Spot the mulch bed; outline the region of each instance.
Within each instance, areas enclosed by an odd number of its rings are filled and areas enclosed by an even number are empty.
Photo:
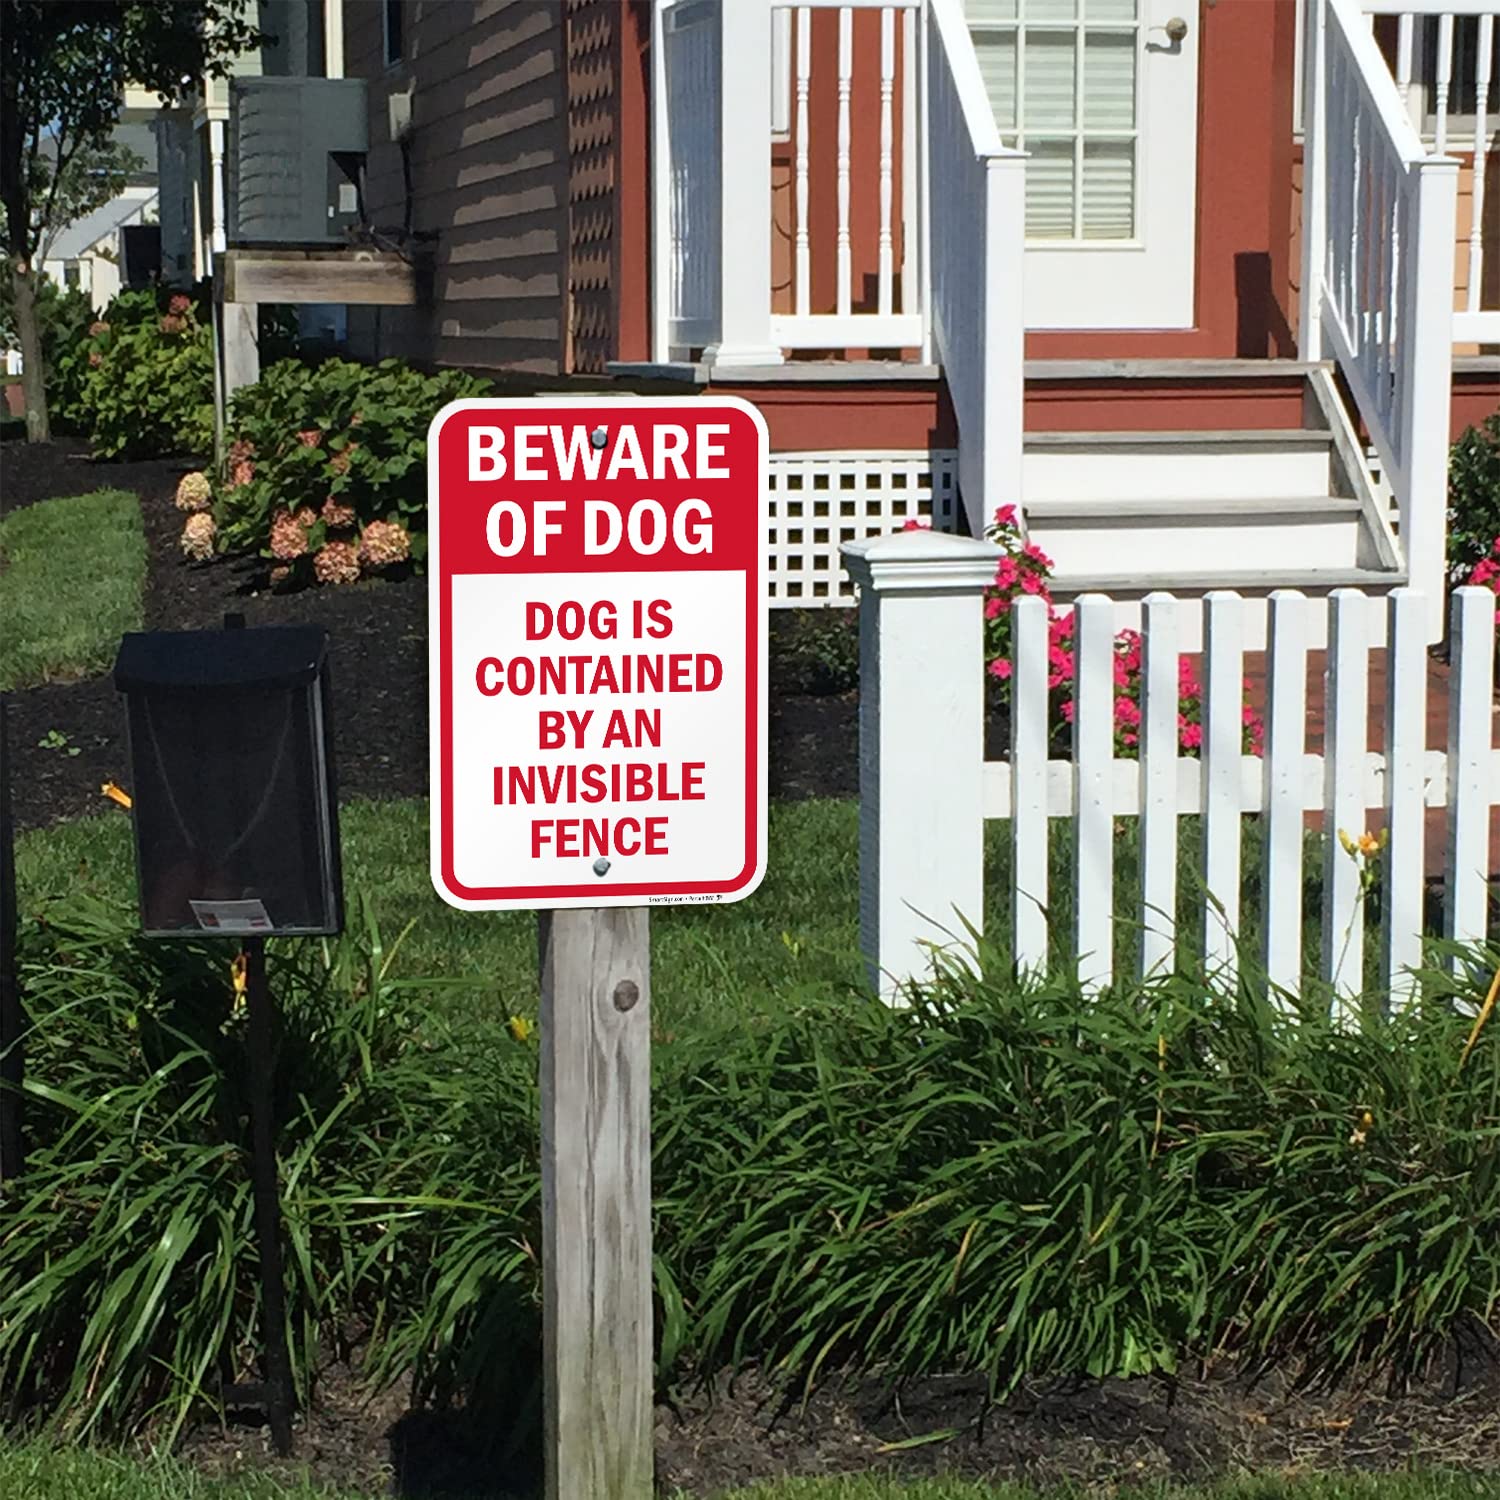
[[[149,556],[145,609],[147,629],[216,628],[226,612],[242,612],[248,626],[315,622],[329,629],[338,784],[341,797],[393,798],[425,795],[428,778],[426,580],[419,575],[290,593],[269,591],[264,564],[258,558],[189,565],[177,550],[183,519],[172,501],[180,475],[194,465],[187,459],[117,464],[93,464],[79,444],[65,440],[44,447],[9,442],[0,453],[0,513],[46,498],[106,487],[133,489],[141,498]],[[17,827],[34,827],[104,809],[98,791],[105,781],[128,783],[122,710],[107,678],[84,682],[50,684],[11,694],[10,737],[15,763],[14,805]],[[853,796],[857,790],[857,704],[855,694],[835,697],[778,694],[771,684],[769,789],[774,797]]]
[[[1271,1476],[1312,1471],[1394,1471],[1411,1467],[1500,1472],[1500,1368],[1482,1351],[1470,1350],[1403,1393],[1351,1384],[1332,1391],[1299,1390],[1286,1371],[1251,1380],[1227,1362],[1218,1372],[1166,1378],[1034,1383],[999,1405],[987,1405],[982,1381],[965,1377],[919,1381],[896,1391],[876,1381],[828,1379],[806,1401],[779,1393],[754,1370],[675,1395],[656,1408],[655,1445],[658,1488],[709,1497],[748,1483],[787,1477],[850,1474],[1076,1483],[1085,1493],[1108,1497],[1145,1481],[1190,1482],[1245,1471]],[[297,1421],[294,1462],[274,1460],[263,1428],[239,1424],[200,1427],[185,1440],[184,1457],[211,1474],[268,1468],[369,1490],[370,1495],[531,1497],[539,1493],[540,1458],[535,1439],[513,1446],[503,1422],[480,1422],[460,1411],[411,1411],[401,1388],[367,1400],[342,1364],[326,1372],[314,1410]]]
[[[971,1380],[928,1380],[893,1393],[872,1383],[827,1382],[804,1403],[783,1401],[754,1372],[685,1394],[657,1410],[658,1478],[702,1496],[761,1477],[867,1471],[1077,1480],[1104,1491],[1132,1479],[1199,1477],[1235,1469],[1398,1468],[1413,1462],[1500,1470],[1500,1367],[1481,1349],[1406,1395],[1346,1388],[1329,1395],[1299,1392],[1283,1371],[1253,1383],[1230,1372],[1205,1378],[1088,1382],[1033,1387],[986,1411],[982,1388]],[[248,625],[314,621],[330,629],[339,787],[345,797],[421,796],[426,790],[426,589],[420,576],[284,595],[266,591],[263,565],[252,560],[189,566],[176,549],[182,521],[171,500],[186,461],[96,465],[66,440],[42,449],[9,442],[0,453],[0,511],[105,486],[132,489],[140,496],[150,552],[146,605],[147,628],[215,627],[227,610],[244,613]],[[370,1402],[343,1364],[324,1371],[315,1408],[299,1420],[297,1465],[330,1482],[401,1494],[524,1493],[535,1485],[535,1448],[503,1462],[462,1415],[411,1411],[402,1389]],[[46,685],[10,695],[16,821],[27,828],[101,809],[100,783],[127,780],[121,711],[108,679]],[[770,787],[777,798],[857,794],[856,695],[820,697],[778,692],[772,680]],[[200,1428],[185,1443],[189,1460],[213,1472],[274,1466],[263,1430],[249,1418]],[[40,745],[53,730],[64,739],[61,749]]]

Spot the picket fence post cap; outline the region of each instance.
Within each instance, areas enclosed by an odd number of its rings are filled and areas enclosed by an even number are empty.
[[[847,570],[854,583],[877,592],[977,592],[992,583],[1002,549],[990,542],[921,528],[843,544],[840,550]]]

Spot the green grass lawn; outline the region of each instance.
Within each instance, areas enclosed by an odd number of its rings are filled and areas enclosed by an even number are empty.
[[[284,1480],[261,1473],[211,1479],[167,1457],[140,1458],[75,1448],[60,1449],[34,1443],[0,1447],[0,1492],[10,1500],[370,1500],[370,1492],[328,1488],[306,1481]],[[1240,1478],[1203,1486],[1132,1486],[1119,1492],[1131,1500],[1485,1500],[1495,1492],[1493,1476],[1399,1474],[1387,1476],[1346,1475]],[[940,1480],[903,1482],[882,1478],[856,1477],[776,1482],[728,1492],[720,1500],[1086,1500],[1082,1490],[1005,1485],[995,1486]],[[1098,1491],[1089,1491],[1090,1500],[1103,1500]]]
[[[729,906],[664,908],[653,911],[653,1002],[658,1032],[673,1033],[695,1024],[750,1017],[794,1004],[801,993],[864,986],[866,973],[858,951],[858,806],[852,801],[815,800],[771,806],[768,878],[752,898]],[[349,921],[359,921],[358,897],[367,897],[387,944],[412,924],[396,965],[402,976],[472,980],[474,989],[434,991],[433,1006],[448,1018],[534,1016],[537,1004],[535,917],[529,913],[471,913],[450,908],[434,894],[428,874],[428,820],[426,799],[349,803],[341,809],[341,836]],[[135,899],[128,816],[113,811],[25,834],[18,843],[18,869],[23,911],[83,885],[101,894]],[[1117,974],[1132,973],[1138,936],[1134,910],[1137,826],[1130,820],[1116,839]],[[1189,967],[1201,933],[1202,901],[1197,880],[1196,819],[1181,822],[1180,927],[1182,956]],[[1066,963],[1072,911],[1067,823],[1057,819],[1053,829],[1050,906],[1055,963]],[[985,930],[998,935],[1007,931],[1008,826],[994,821],[987,826]],[[1245,820],[1245,949],[1253,955],[1260,869],[1256,820]],[[1319,912],[1316,854],[1309,849],[1305,902],[1308,973],[1316,962]],[[1367,944],[1367,969],[1373,981],[1377,944]]]
[[[86,676],[110,666],[122,634],[141,627],[147,557],[139,503],[134,493],[102,489],[93,493],[44,501],[15,511],[0,523],[0,691]]]
[[[653,1007],[658,1033],[674,1033],[694,1024],[759,1013],[794,1002],[799,990],[860,985],[864,969],[858,957],[856,811],[852,803],[809,801],[773,807],[767,881],[749,901],[729,906],[666,908],[653,912]],[[401,976],[473,980],[474,989],[433,991],[432,1006],[457,1023],[472,1020],[499,1026],[511,1015],[535,1016],[537,1005],[536,920],[532,913],[469,913],[449,907],[436,896],[429,881],[427,802],[416,799],[396,802],[355,802],[341,809],[341,842],[351,925],[359,919],[356,897],[367,896],[387,945],[414,923],[395,964]],[[23,912],[80,888],[133,901],[135,888],[129,817],[116,811],[26,834],[17,841],[17,872]]]

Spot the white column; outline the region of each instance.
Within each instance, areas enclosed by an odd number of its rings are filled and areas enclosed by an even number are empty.
[[[1301,217],[1301,280],[1299,304],[1299,357],[1306,362],[1322,359],[1321,291],[1326,255],[1327,218],[1325,198],[1328,156],[1325,140],[1326,118],[1326,19],[1325,0],[1305,0],[1302,54],[1303,68],[1303,126],[1304,136]]]
[[[224,172],[225,120],[210,118],[209,123],[210,160],[211,224],[210,244],[213,254],[222,253],[227,247],[225,178]]]
[[[711,366],[763,366],[783,363],[782,349],[771,342],[771,105],[772,13],[767,0],[737,0],[720,8],[719,100],[721,149],[719,339],[704,350],[704,362]]]
[[[850,576],[861,589],[860,816],[860,942],[874,982],[887,999],[898,1000],[901,984],[932,972],[932,946],[962,950],[982,927],[983,869],[983,753],[984,685],[982,590],[992,581],[999,552],[992,544],[930,531],[913,531],[846,545],[841,550]]]
[[[342,78],[344,74],[344,27],[343,0],[323,0],[324,45],[325,59],[324,76],[331,79]]]

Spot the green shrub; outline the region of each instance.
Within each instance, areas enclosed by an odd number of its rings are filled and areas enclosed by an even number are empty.
[[[211,327],[206,309],[185,293],[159,289],[122,291],[88,328],[84,339],[59,361],[59,380],[78,383],[76,403],[70,398],[65,415],[85,433],[97,458],[135,458],[174,454],[207,455],[213,448],[213,360]]]
[[[782,1013],[733,1021],[659,1048],[652,1095],[660,1376],[752,1358],[802,1383],[843,1365],[894,1376],[981,1370],[999,1392],[1028,1377],[1141,1374],[1226,1350],[1254,1363],[1287,1358],[1309,1375],[1415,1371],[1457,1333],[1495,1323],[1500,1287],[1500,1036],[1450,1006],[1481,994],[1500,952],[1474,950],[1396,1021],[1345,1031],[1308,1009],[1289,1019],[1252,993],[1217,993],[1180,981],[1085,1000],[1069,983],[1027,986],[951,968],[901,1011],[854,993],[786,996]],[[27,928],[22,977],[35,1028],[27,1039],[32,1150],[0,1243],[0,1399],[67,1432],[176,1424],[226,1376],[244,1378],[259,1341],[240,1021],[232,1009],[228,944],[148,943],[133,933],[133,914],[73,896]],[[339,942],[274,949],[271,979],[282,1009],[277,1088],[291,1342],[303,1393],[321,1356],[354,1352],[376,1386],[410,1373],[417,1401],[462,1395],[503,1430],[535,1419],[538,1372],[538,1148],[535,1040],[512,1038],[498,1013],[454,1036],[442,1029],[422,983],[393,978],[396,955],[370,921]]]
[[[424,558],[426,538],[426,435],[434,414],[450,400],[482,394],[488,386],[477,378],[453,370],[428,376],[394,359],[372,366],[332,358],[313,366],[287,360],[269,367],[255,384],[235,394],[227,472],[217,494],[214,515],[221,550],[258,552],[273,561],[272,580],[284,584],[348,582],[365,573]]]
[[[818,695],[837,695],[857,689],[859,682],[859,633],[857,612],[849,608],[779,610],[772,612],[770,631],[770,665],[774,691]]]
[[[37,281],[35,307],[46,375],[47,398],[52,425],[59,430],[75,429],[80,380],[77,363],[68,356],[83,341],[94,314],[89,297],[77,288],[61,288],[51,278],[43,277]],[[19,347],[19,337],[14,318],[14,287],[7,265],[0,258],[0,343],[9,348]]]
[[[1066,984],[1027,988],[953,969],[903,1011],[839,1002],[802,1005],[761,1033],[705,1039],[656,1094],[657,1256],[675,1281],[676,1332],[704,1369],[751,1357],[803,1383],[845,1363],[897,1377],[980,1370],[1000,1392],[1029,1377],[1139,1374],[1226,1349],[1255,1361],[1288,1358],[1310,1375],[1334,1375],[1358,1365],[1409,1372],[1465,1326],[1494,1325],[1500,1289],[1500,1046],[1490,1034],[1461,1067],[1469,1020],[1447,1009],[1446,982],[1433,976],[1426,1002],[1387,1026],[1341,1031],[1314,1011],[1288,1021],[1250,994],[1213,994],[1180,981],[1088,1001]],[[1497,953],[1473,954],[1466,993],[1486,985]]]
[[[33,1024],[26,1038],[29,1155],[23,1177],[7,1190],[7,1231],[0,1239],[0,1400],[14,1416],[48,1416],[60,1431],[118,1433],[151,1420],[174,1432],[195,1402],[254,1368],[260,1316],[251,1200],[243,1016],[233,1008],[229,944],[149,942],[136,933],[134,912],[76,896],[25,930],[20,977]],[[288,1326],[298,1390],[307,1395],[321,1344],[360,1339],[375,1373],[395,1358],[416,1375],[418,1396],[436,1394],[476,1318],[535,1324],[534,1265],[516,1223],[535,1188],[537,1147],[531,1057],[502,1031],[493,1056],[471,1046],[460,1056],[410,1007],[411,987],[392,980],[379,932],[371,925],[335,944],[303,943],[273,957],[269,978],[282,1012],[275,1080],[285,1232]],[[468,1256],[499,1279],[500,1300],[485,1301],[486,1283],[460,1275]],[[515,1339],[477,1354],[509,1360]]]
[[[1487,418],[1478,428],[1468,427],[1451,448],[1449,467],[1448,530],[1448,557],[1450,580],[1456,584],[1465,582],[1476,565],[1490,555],[1500,537],[1500,411]]]

